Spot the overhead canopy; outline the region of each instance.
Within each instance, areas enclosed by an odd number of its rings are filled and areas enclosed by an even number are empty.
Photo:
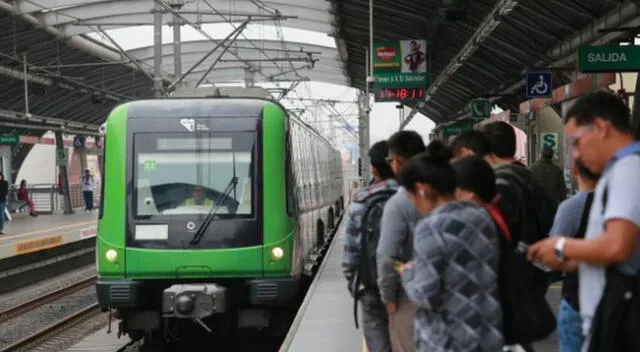
[[[119,103],[138,98],[153,96],[153,50],[149,47],[130,50],[134,57],[142,59],[142,63],[133,62],[113,45],[106,45],[84,35],[110,29],[149,25],[154,24],[154,9],[159,2],[149,0],[0,0],[0,73],[2,85],[0,92],[0,109],[25,112],[23,66],[26,53],[29,87],[29,113],[95,124],[101,123],[112,108]],[[239,39],[208,74],[206,81],[217,83],[243,80],[247,67],[253,67],[256,82],[272,80],[278,81],[306,79],[337,84],[348,84],[342,63],[334,48],[275,40],[244,40],[241,35]],[[232,22],[236,25],[250,18],[250,24],[278,25],[329,34],[333,32],[333,16],[329,2],[313,0],[164,0],[162,23],[170,26],[177,22],[173,12],[177,11],[182,28],[193,27],[202,33],[203,25]],[[202,40],[189,43],[182,37],[182,73],[186,70],[216,45],[214,41]],[[165,87],[175,80],[173,62],[173,46],[167,43],[163,48],[163,79]],[[186,81],[198,81],[223,48],[219,49],[186,77]],[[18,169],[30,147],[15,147],[14,170]],[[12,130],[0,127],[2,133],[32,134],[39,135],[38,131],[17,128]],[[291,70],[309,65],[310,61],[302,59],[310,52],[314,62],[313,69]],[[285,49],[294,62],[283,61]],[[221,38],[220,33],[210,33],[203,36]],[[296,52],[302,45],[305,55]]]
[[[202,62],[186,79],[193,81],[199,80],[209,67],[215,62],[215,66],[207,76],[207,80],[214,83],[242,80],[245,76],[246,63],[251,63],[257,66],[256,81],[285,80],[295,80],[299,79],[291,69],[297,69],[298,74],[311,80],[341,85],[348,85],[337,50],[333,48],[296,42],[269,40],[236,40],[218,62],[219,50]],[[181,50],[182,72],[186,72],[213,48],[210,40],[183,42]],[[153,65],[154,55],[154,46],[149,46],[127,51],[133,56],[149,66]],[[173,44],[164,44],[162,49],[163,57],[162,63],[164,72],[174,72],[174,61]],[[310,53],[317,60],[312,69],[306,61]],[[287,60],[299,60],[291,62]]]
[[[17,10],[21,13],[29,13],[38,12],[44,9],[60,9],[41,14],[41,20],[45,25],[56,26],[69,36],[86,33],[95,32],[97,27],[101,26],[105,29],[110,29],[143,25],[152,25],[154,21],[153,12],[154,0],[30,0],[18,2]],[[230,20],[244,19],[251,16],[253,20],[270,22],[273,15],[278,13],[286,18],[282,22],[283,26],[327,33],[332,31],[332,14],[330,14],[330,5],[327,1],[309,0],[287,0],[265,1],[237,0],[202,0],[198,1],[164,1],[168,4],[174,3],[182,4],[180,11],[189,21],[200,24],[209,23],[225,23]],[[164,24],[169,25],[174,23],[172,16],[166,16],[162,19]]]
[[[573,56],[579,45],[584,45],[604,37],[610,41],[627,34],[623,31],[600,33],[596,29],[622,26],[629,21],[638,18],[638,11],[632,1],[619,2],[592,0],[516,1],[515,0],[483,1],[440,0],[406,1],[375,0],[374,5],[374,36],[378,40],[426,39],[428,43],[427,54],[431,60],[429,71],[431,85],[427,92],[427,99],[419,110],[437,122],[448,121],[463,114],[470,101],[476,97],[490,96],[506,108],[514,107],[524,99],[523,74],[528,70],[549,67],[551,63],[563,68],[556,71],[556,82],[565,82],[566,62],[559,65],[558,60]],[[361,0],[332,1],[338,24],[337,34],[338,48],[348,59],[346,68],[352,87],[364,88],[366,76],[365,69],[365,50],[368,46],[368,3]],[[495,96],[504,92],[510,95]]]

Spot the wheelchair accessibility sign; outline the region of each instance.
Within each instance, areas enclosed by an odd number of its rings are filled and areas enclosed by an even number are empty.
[[[552,81],[552,72],[548,71],[543,72],[527,72],[526,90],[526,94],[527,98],[548,98],[552,97],[553,90]]]

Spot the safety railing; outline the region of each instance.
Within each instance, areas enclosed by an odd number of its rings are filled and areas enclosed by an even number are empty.
[[[36,213],[41,214],[51,214],[64,209],[64,196],[57,184],[34,184],[26,186],[30,198],[34,205]],[[11,212],[22,213],[28,213],[28,208],[24,202],[18,200],[17,194],[18,186],[11,185],[8,194],[8,207]],[[71,184],[69,188],[72,208],[85,208],[84,199],[81,185],[75,184]],[[93,199],[94,209],[97,209],[100,202],[100,185],[96,183]]]

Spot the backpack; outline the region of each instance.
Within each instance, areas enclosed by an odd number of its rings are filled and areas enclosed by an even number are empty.
[[[377,290],[377,268],[376,253],[380,235],[380,226],[384,207],[389,198],[395,194],[397,190],[386,190],[375,193],[366,200],[367,209],[362,219],[360,231],[361,236],[360,251],[360,264],[357,275],[358,287],[360,283],[367,289]]]
[[[510,188],[515,191],[519,200],[520,209],[524,210],[522,217],[528,220],[520,225],[518,229],[511,229],[512,234],[518,235],[517,241],[522,242],[527,246],[537,242],[547,237],[553,224],[556,209],[541,185],[531,178],[525,180],[513,170],[513,166],[510,165],[496,169],[496,183],[506,184]]]
[[[380,235],[381,225],[381,221],[385,204],[396,192],[396,189],[387,189],[377,192],[365,199],[366,209],[362,219],[359,231],[361,235],[360,239],[360,264],[357,271],[354,286],[354,292],[362,285],[365,291],[370,290],[378,291],[377,280],[377,268],[376,253]],[[354,307],[354,315],[356,328],[358,328],[357,309],[357,303],[359,296],[364,292],[359,292],[355,294]]]
[[[549,272],[530,262],[525,255],[528,245],[547,237],[552,225],[555,213],[550,200],[540,185],[531,180],[525,181],[509,167],[504,167],[496,170],[496,179],[514,190],[523,212],[522,216],[528,220],[507,233],[503,230],[505,238],[501,238],[501,245],[500,266],[498,276],[498,283],[503,312],[504,339],[506,345],[519,344],[525,344],[545,339],[556,329],[556,318],[545,296],[548,287],[549,277]],[[500,196],[492,204],[500,206]]]

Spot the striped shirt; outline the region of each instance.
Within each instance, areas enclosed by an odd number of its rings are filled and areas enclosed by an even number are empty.
[[[414,266],[402,272],[403,284],[409,297],[417,306],[415,324],[416,352],[492,352],[501,351],[503,345],[502,326],[502,311],[499,297],[497,277],[499,253],[497,229],[488,212],[482,207],[470,202],[452,202],[435,209],[430,215],[419,221],[414,233]]]

